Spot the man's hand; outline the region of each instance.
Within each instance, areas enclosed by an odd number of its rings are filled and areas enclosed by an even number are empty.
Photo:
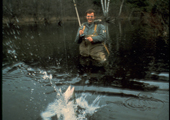
[[[79,33],[81,35],[85,32],[82,30],[80,30]]]
[[[90,41],[91,43],[93,41],[92,37],[87,37],[86,39]]]

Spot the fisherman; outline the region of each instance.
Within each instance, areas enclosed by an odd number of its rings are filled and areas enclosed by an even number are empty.
[[[95,11],[92,9],[88,9],[86,12],[86,16],[87,22],[83,23],[78,30],[77,35],[75,40],[79,45],[79,51],[81,56],[85,57],[89,57],[96,61],[97,63],[101,63],[103,64],[106,60],[106,56],[104,50],[104,42],[106,39],[106,33],[105,26],[100,23],[95,22]]]

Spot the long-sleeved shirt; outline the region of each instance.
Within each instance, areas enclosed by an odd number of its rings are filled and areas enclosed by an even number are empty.
[[[80,55],[81,55],[85,57],[91,56],[91,58],[96,60],[99,61],[103,61],[105,60],[104,47],[102,43],[105,41],[106,37],[106,33],[105,26],[101,24],[94,23],[90,24],[86,22],[87,23],[85,23],[80,27],[79,27],[75,41],[81,45],[79,45]],[[88,37],[88,36],[92,37],[93,41],[91,42],[87,40],[84,39],[84,37]],[[79,32],[82,28],[83,30],[83,26],[85,26],[84,33],[85,34],[80,35]],[[97,24],[96,31],[95,29],[95,25]]]
[[[85,37],[93,34],[94,32],[95,23],[90,24],[87,22],[86,22],[82,24],[83,25],[79,27],[75,41],[75,42],[80,43],[82,42],[82,37],[85,36]],[[94,43],[104,42],[106,38],[106,33],[105,26],[101,24],[97,24],[97,30],[96,28],[97,35],[96,36],[92,36],[93,42]],[[85,26],[84,34],[80,35],[79,32],[82,28],[83,30],[83,28],[84,24]]]

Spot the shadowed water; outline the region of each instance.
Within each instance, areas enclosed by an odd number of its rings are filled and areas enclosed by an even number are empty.
[[[114,119],[125,120],[128,118],[132,120],[169,120],[169,63],[169,53],[168,51],[169,47],[164,40],[169,38],[152,38],[142,25],[140,25],[138,21],[121,21],[121,31],[120,26],[117,21],[113,24],[109,24],[109,31],[110,39],[107,40],[107,44],[110,54],[107,60],[107,65],[103,67],[94,66],[93,61],[79,57],[78,44],[74,42],[78,27],[78,23],[74,21],[72,22],[65,22],[62,27],[55,24],[45,25],[41,24],[37,25],[21,25],[17,24],[13,25],[3,25],[3,42],[2,40],[3,50],[2,77],[2,90],[3,120],[13,119],[16,120],[39,120],[43,119],[41,115],[44,112],[50,110],[49,105],[53,105],[52,110],[57,111],[51,117],[51,119],[57,119],[57,112],[61,119],[67,118],[70,112],[74,113],[74,107],[70,107],[71,111],[61,112],[58,105],[61,103],[56,91],[56,89],[63,91],[61,94],[67,89],[69,85],[75,87],[75,94],[77,105],[81,106],[80,111],[77,116],[81,116],[83,111],[83,119],[96,120],[101,120],[105,119],[110,120]],[[93,102],[98,99],[99,100],[97,104]],[[93,111],[87,111],[93,108]],[[72,102],[75,100],[69,100]]]

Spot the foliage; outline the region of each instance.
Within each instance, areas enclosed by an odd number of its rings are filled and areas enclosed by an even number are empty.
[[[101,5],[101,1],[99,0],[93,0],[93,4],[100,7]]]
[[[161,15],[165,23],[169,25],[169,0],[161,0],[163,1],[156,0],[155,4],[154,4],[151,12],[153,13],[151,14],[157,14]]]
[[[154,32],[154,37],[161,36],[167,36],[169,27],[169,0],[137,0],[127,0],[126,3],[129,4],[130,7],[134,9],[140,13],[140,18],[142,25],[148,26],[146,28],[146,30],[150,30],[147,32],[149,32],[153,35]]]
[[[140,7],[139,8],[148,6],[149,5],[148,0],[127,0],[127,3],[133,4],[135,8],[136,7]]]
[[[34,18],[34,20],[41,19],[49,19],[53,17],[60,18],[65,17],[76,18],[75,8],[74,7],[73,0],[52,0],[48,1],[40,0],[3,0],[3,17],[7,17],[9,19],[19,18],[23,17]],[[142,15],[142,13],[148,13],[152,13],[152,15],[156,15],[162,16],[162,18],[165,24],[169,24],[169,0],[125,0],[125,3],[124,3],[122,8],[121,17],[128,17],[132,14],[131,18],[132,16],[133,18],[133,12],[136,12],[137,16]],[[76,0],[77,7],[80,17],[84,18],[84,14],[87,9],[90,8],[95,9],[97,15],[99,16],[103,16],[101,2],[101,0]],[[120,7],[122,0],[110,0],[109,15],[111,17],[117,17],[120,10]]]
[[[150,10],[151,8],[150,9],[151,5],[150,2],[147,0],[127,0],[126,2],[128,5],[129,3],[132,8],[136,8],[142,11],[146,11],[146,12]]]

